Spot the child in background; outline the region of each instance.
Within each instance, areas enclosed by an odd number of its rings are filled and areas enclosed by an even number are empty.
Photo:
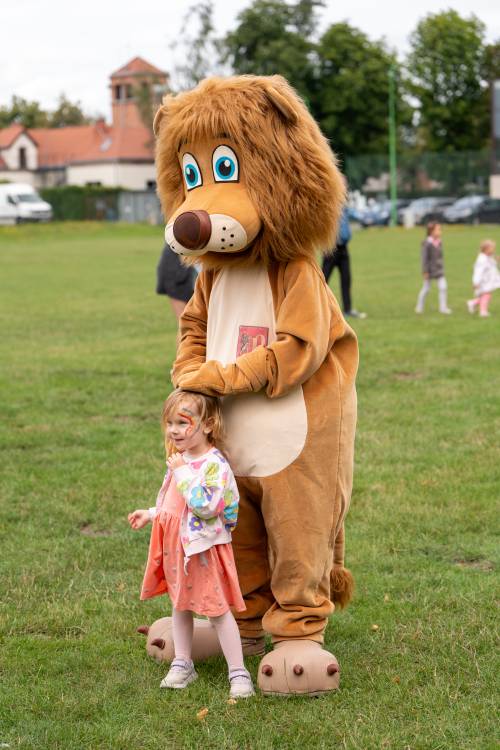
[[[432,222],[427,225],[427,235],[422,245],[421,255],[422,261],[423,286],[418,296],[415,312],[418,314],[423,314],[425,299],[431,287],[431,280],[435,279],[437,281],[439,301],[439,312],[443,314],[452,314],[447,304],[447,283],[444,274],[444,268],[442,244],[441,239],[441,227],[439,223]]]
[[[173,636],[175,656],[168,673],[159,686],[165,688],[184,688],[197,678],[191,656],[193,633],[193,612],[208,617],[215,628],[229,669],[230,693],[231,698],[248,697],[254,694],[251,677],[244,666],[241,641],[237,624],[230,608],[243,612],[245,607],[238,581],[231,543],[231,531],[236,525],[239,497],[235,478],[228,463],[214,445],[223,432],[219,399],[200,394],[176,390],[167,399],[164,406],[162,423],[171,447],[167,461],[168,469],[154,508],[136,510],[127,516],[132,529],[140,528],[153,521],[148,559],[141,592],[141,600],[169,592],[173,608]]]
[[[472,282],[474,290],[475,297],[467,301],[467,308],[472,315],[478,307],[480,317],[489,317],[490,315],[488,308],[491,297],[493,291],[500,288],[500,272],[497,265],[497,259],[494,254],[497,246],[493,240],[487,239],[480,243],[480,251],[474,265]]]

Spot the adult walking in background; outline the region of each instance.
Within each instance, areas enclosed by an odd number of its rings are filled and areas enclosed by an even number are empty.
[[[196,270],[192,267],[187,267],[182,264],[178,255],[172,251],[168,244],[165,244],[157,268],[157,283],[156,290],[157,294],[165,295],[169,297],[172,308],[178,320],[183,311],[186,304],[190,299],[193,293],[196,279]]]
[[[335,267],[339,269],[343,311],[345,317],[366,318],[366,313],[359,312],[351,306],[351,281],[350,258],[348,248],[348,244],[352,237],[347,209],[344,208],[341,219],[335,248],[328,254],[324,256],[322,264],[322,270],[328,284],[332,272]]]

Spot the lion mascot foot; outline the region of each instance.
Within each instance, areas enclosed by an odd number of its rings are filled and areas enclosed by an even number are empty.
[[[165,617],[157,620],[150,626],[145,625],[138,628],[138,632],[147,636],[146,649],[149,656],[160,662],[164,661],[171,662],[174,658],[174,649],[172,633],[172,617]],[[193,661],[197,662],[222,653],[216,632],[209,620],[194,618],[194,625],[192,655]],[[244,656],[259,655],[265,654],[265,641],[263,636],[259,638],[242,638],[243,652]]]
[[[335,657],[327,651],[322,648],[320,644],[309,640],[280,641],[274,645],[274,650],[265,656],[260,663],[258,671],[258,685],[264,695],[286,696],[293,695],[317,696],[338,689],[340,676],[339,666]]]

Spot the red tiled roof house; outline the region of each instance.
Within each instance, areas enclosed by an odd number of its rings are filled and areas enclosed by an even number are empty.
[[[28,182],[37,187],[70,184],[74,185],[97,184],[138,190],[155,187],[155,171],[152,133],[142,121],[136,97],[137,87],[149,87],[156,101],[166,89],[168,78],[167,74],[137,56],[110,76],[113,121],[110,126],[102,120],[90,125],[27,129],[20,125],[13,125],[0,130],[0,179],[16,182]]]

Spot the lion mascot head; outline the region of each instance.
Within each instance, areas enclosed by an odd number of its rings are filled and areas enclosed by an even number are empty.
[[[174,251],[193,262],[201,260],[206,268],[225,264],[286,262],[299,257],[315,257],[317,251],[327,250],[334,245],[338,221],[345,198],[344,182],[331,149],[301,99],[282,76],[269,77],[247,76],[205,79],[193,90],[165,98],[155,117],[154,129],[157,140],[156,155],[159,193],[166,222],[165,239]]]

